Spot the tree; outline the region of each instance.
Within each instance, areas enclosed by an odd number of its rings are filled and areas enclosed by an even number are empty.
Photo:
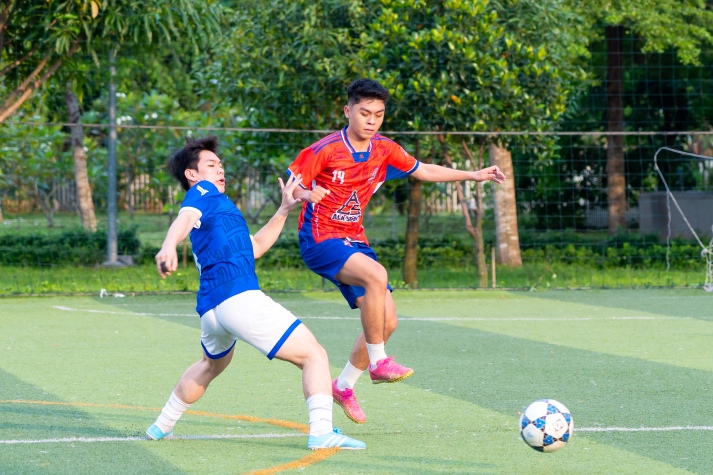
[[[80,51],[97,61],[98,54],[106,52],[110,46],[115,47],[129,41],[151,43],[162,38],[169,41],[173,39],[182,38],[196,46],[218,30],[217,1],[201,2],[194,0],[150,0],[139,2],[124,0],[7,0],[0,12],[0,74],[8,84],[7,95],[0,100],[0,124],[13,113],[59,69],[61,65]]]
[[[249,126],[311,129],[317,127],[334,129],[342,125],[341,109],[344,104],[344,87],[353,79],[361,76],[374,77],[393,93],[384,129],[431,131],[547,130],[554,127],[564,108],[572,78],[580,77],[580,69],[569,60],[581,52],[576,36],[569,37],[562,29],[572,18],[568,11],[561,9],[561,0],[489,3],[485,0],[456,1],[390,0],[308,2],[304,0],[289,3],[264,0],[242,4],[237,9],[233,34],[213,64],[214,73],[211,78],[239,104]],[[416,284],[415,267],[420,209],[421,182],[412,182],[404,279],[407,283]],[[408,144],[419,160],[427,161],[440,155],[441,144],[434,138],[425,136]],[[527,22],[518,19],[516,13],[506,14],[514,3],[529,14]],[[554,31],[565,46],[552,42],[550,35]],[[547,30],[537,34],[540,25]],[[515,200],[508,201],[514,211]]]
[[[0,169],[1,199],[9,196],[19,202],[26,201],[41,209],[50,227],[54,226],[55,201],[59,185],[71,176],[71,166],[66,153],[63,152],[64,136],[60,127],[53,126],[19,127],[10,121],[3,129],[3,135],[13,140],[0,149]]]
[[[256,128],[317,130],[332,130],[342,128],[344,121],[342,109],[346,102],[346,87],[356,76],[357,60],[355,53],[359,32],[364,27],[362,3],[348,0],[328,0],[317,2],[302,0],[287,2],[275,0],[259,0],[254,2],[239,2],[236,6],[229,31],[213,57],[206,59],[200,80],[204,90],[221,98],[225,106],[235,107],[237,126]],[[300,149],[308,146],[316,135],[307,132],[300,134],[275,132],[271,134],[247,132],[230,136],[231,162],[242,175],[233,181],[237,187],[243,187],[241,180],[247,181],[248,175],[273,176],[276,171],[281,174]]]
[[[361,63],[369,66],[369,74],[380,79],[393,93],[393,108],[387,118],[388,128],[440,131],[445,133],[454,131],[545,130],[554,128],[565,108],[572,84],[582,77],[581,69],[573,59],[583,54],[582,43],[562,30],[573,20],[571,13],[560,8],[560,0],[488,2],[484,0],[462,1],[382,0],[366,10],[371,12],[369,27],[362,35]],[[498,245],[500,262],[520,265],[516,223],[517,216],[513,191],[511,196],[496,199],[495,206],[505,219],[498,220]],[[417,281],[415,273],[417,226],[408,226],[404,281],[412,284]],[[491,150],[504,149],[508,143],[501,137],[493,137]],[[555,32],[559,41],[553,42],[549,37]],[[440,141],[455,140],[449,134]],[[511,247],[507,259],[502,250]],[[508,176],[510,186],[514,183],[514,176]],[[413,191],[412,199],[418,199],[418,191]],[[508,153],[500,153],[506,160],[510,160]],[[455,144],[460,148],[464,142],[457,140]],[[485,263],[482,254],[476,262]],[[462,158],[458,162],[462,167],[466,161]],[[474,159],[469,166],[475,167]]]
[[[68,122],[76,125],[70,126],[71,146],[74,165],[74,170],[79,212],[83,228],[92,232],[96,231],[97,226],[92,197],[92,194],[87,167],[87,158],[84,147],[84,136],[79,108],[78,99],[72,88],[71,84],[69,81],[66,86],[66,101]]]
[[[346,87],[353,79],[357,70],[355,51],[358,46],[356,41],[363,26],[363,8],[360,3],[344,0],[328,0],[317,2],[302,0],[287,2],[275,0],[261,0],[253,2],[240,2],[231,21],[233,29],[216,53],[215,60],[208,68],[210,80],[216,84],[221,95],[241,107],[246,125],[265,128],[338,129],[344,124],[342,109],[345,104]]]
[[[585,29],[585,37],[593,42],[602,36],[602,28],[607,47],[606,87],[607,93],[607,126],[608,136],[607,159],[607,181],[609,216],[609,233],[614,234],[626,225],[626,209],[627,211],[624,142],[623,133],[625,129],[623,89],[623,39],[627,31],[634,31],[643,41],[641,53],[662,52],[671,48],[677,51],[681,64],[698,64],[702,46],[713,44],[713,11],[706,0],[610,0],[603,2],[598,0],[568,1],[570,8],[580,13]]]
[[[101,64],[99,58],[105,56],[110,47],[117,51],[121,45],[129,42],[142,43],[145,57],[158,44],[182,39],[197,49],[198,45],[205,45],[218,31],[219,10],[215,2],[153,0],[139,3],[117,0],[110,1],[90,0],[50,1],[10,0],[0,16],[0,45],[3,63],[2,75],[14,70],[14,88],[0,108],[0,122],[13,113],[64,64],[75,63],[59,77],[64,86],[64,95],[69,122],[76,125],[71,126],[71,146],[73,151],[79,208],[83,226],[92,231],[97,228],[88,176],[77,84],[81,87],[87,70],[86,62]],[[75,53],[82,50],[85,56],[78,58]]]

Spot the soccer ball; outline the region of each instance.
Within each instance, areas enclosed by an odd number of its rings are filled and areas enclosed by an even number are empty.
[[[553,452],[565,446],[572,434],[574,428],[573,419],[567,407],[554,399],[540,399],[527,406],[520,417],[520,433],[524,441],[535,450],[542,452]]]

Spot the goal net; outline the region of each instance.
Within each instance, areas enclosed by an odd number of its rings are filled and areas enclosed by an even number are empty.
[[[713,237],[708,244],[704,244],[702,239],[691,224],[689,220],[686,216],[670,188],[658,163],[658,156],[660,152],[667,151],[679,155],[691,157],[706,161],[713,161],[713,157],[677,150],[666,147],[661,147],[656,152],[654,156],[654,167],[658,174],[666,190],[666,197],[668,225],[667,234],[667,271],[670,266],[669,261],[670,243],[672,235],[671,218],[671,202],[675,206],[685,224],[695,238],[701,249],[701,256],[706,262],[706,273],[705,282],[703,287],[706,292],[713,292]],[[713,236],[713,225],[711,225],[711,232]]]

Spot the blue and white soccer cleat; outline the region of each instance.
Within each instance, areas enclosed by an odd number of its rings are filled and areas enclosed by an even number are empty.
[[[315,450],[329,448],[339,448],[343,450],[359,450],[366,449],[366,445],[365,443],[342,434],[340,429],[335,427],[332,432],[318,437],[310,435],[308,438],[307,447],[312,450]]]
[[[146,431],[146,435],[153,440],[160,440],[167,437],[172,435],[174,433],[171,431],[167,432],[163,432],[163,430],[155,424],[152,424]]]

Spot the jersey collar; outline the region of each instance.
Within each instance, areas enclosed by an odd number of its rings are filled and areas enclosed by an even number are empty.
[[[370,154],[372,150],[372,143],[370,139],[369,144],[367,151],[361,152],[357,152],[351,144],[348,139],[347,134],[347,125],[340,132],[341,138],[344,144],[350,152],[354,161],[358,163],[368,161]]]

